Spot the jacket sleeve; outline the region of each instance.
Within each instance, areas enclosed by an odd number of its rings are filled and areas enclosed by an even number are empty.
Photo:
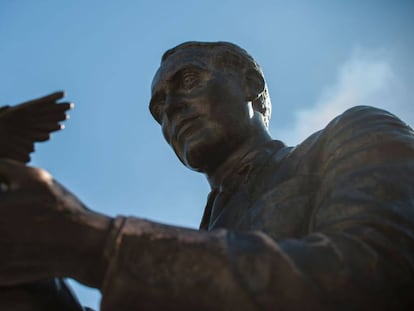
[[[200,231],[174,227],[129,217],[124,222],[110,249],[108,256],[110,263],[102,290],[103,297],[101,307],[103,311],[114,310],[255,310],[269,309],[276,310],[271,306],[280,306],[292,310],[293,304],[301,305],[300,299],[305,299],[311,307],[314,295],[307,284],[303,282],[302,277],[291,261],[272,239],[261,232],[237,233],[224,230]],[[240,263],[249,265],[250,283],[255,283],[254,288],[260,290],[253,293],[244,284],[245,275],[239,274]],[[255,295],[261,295],[260,291],[266,291],[270,288],[276,295],[269,300],[268,294],[263,301],[257,301]],[[285,285],[295,286],[293,290]]]
[[[172,310],[319,310],[408,309],[413,306],[414,279],[414,138],[412,130],[393,115],[381,110],[365,107],[358,107],[350,110],[331,122],[319,135],[318,143],[321,160],[318,169],[320,173],[320,184],[312,206],[314,212],[310,221],[308,234],[301,238],[276,241],[262,232],[236,232],[223,230],[207,232],[172,227],[132,218],[120,220],[107,253],[110,261],[103,290],[102,310],[155,310],[159,309]]]

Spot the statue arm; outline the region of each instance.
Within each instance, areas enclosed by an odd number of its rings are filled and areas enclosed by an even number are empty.
[[[43,170],[27,166],[21,163],[7,159],[0,159],[0,282],[0,287],[18,285],[34,281],[55,277],[72,277],[89,286],[100,288],[106,267],[102,254],[111,222],[111,218],[88,209],[74,196]]]
[[[283,251],[271,238],[260,232],[237,233],[225,230],[199,231],[164,225],[131,217],[126,219],[118,218],[119,227],[114,231],[112,246],[107,253],[109,264],[102,290],[103,298],[101,306],[103,310],[134,310],[138,307],[147,310],[193,309],[202,310],[257,310],[274,306],[284,309],[301,308],[303,301],[307,301],[307,305],[316,309],[321,310],[320,302],[309,285],[303,281],[303,277]],[[249,273],[247,282],[254,283],[246,286],[245,273]],[[271,296],[267,291],[271,288]]]

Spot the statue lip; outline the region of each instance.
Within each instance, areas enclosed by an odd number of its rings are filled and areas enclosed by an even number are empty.
[[[177,124],[174,131],[175,133],[176,140],[179,140],[182,135],[194,127],[194,121],[201,118],[200,117],[199,115],[194,115],[196,116],[191,116],[183,119],[178,122],[177,123]]]

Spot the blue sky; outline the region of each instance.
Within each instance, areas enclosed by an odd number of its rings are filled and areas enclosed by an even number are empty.
[[[414,84],[414,1],[325,0],[305,1],[244,1],[240,0],[180,1],[108,1],[54,0],[26,1],[1,0],[0,5],[0,105],[14,104],[58,90],[66,90],[68,99],[76,104],[64,131],[55,134],[50,142],[38,144],[31,164],[45,168],[93,209],[109,215],[133,215],[157,221],[195,228],[199,222],[209,189],[204,177],[183,167],[163,139],[159,127],[149,114],[150,83],[164,51],[184,41],[231,41],[247,49],[263,67],[274,107],[270,129],[272,136],[294,145],[314,131],[323,127],[333,117],[352,105],[365,104],[386,108],[414,126],[413,88]],[[99,293],[76,285],[75,289],[83,304],[98,308]]]

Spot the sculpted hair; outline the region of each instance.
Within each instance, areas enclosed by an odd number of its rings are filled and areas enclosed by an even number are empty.
[[[162,63],[170,56],[176,52],[188,48],[196,48],[207,49],[213,53],[214,63],[223,67],[235,70],[243,74],[251,70],[257,72],[263,79],[265,81],[263,73],[258,63],[243,49],[233,43],[225,42],[200,42],[193,41],[189,42],[186,42],[166,51],[162,57]],[[254,109],[263,115],[264,120],[266,127],[268,127],[271,115],[271,103],[266,83],[262,92],[256,99],[251,102]]]

